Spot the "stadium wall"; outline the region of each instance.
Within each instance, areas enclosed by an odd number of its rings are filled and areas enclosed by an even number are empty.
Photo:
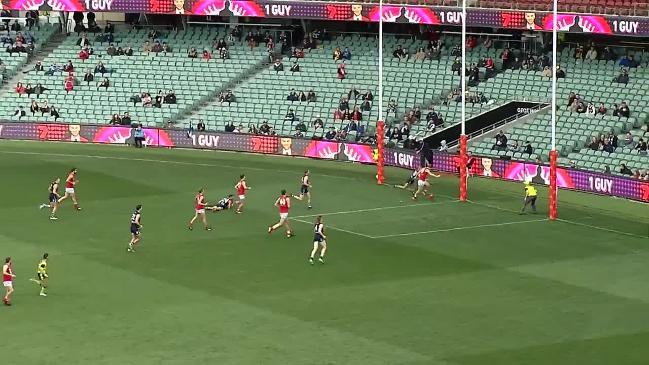
[[[175,129],[143,128],[146,146],[153,147],[206,149],[305,157],[329,160],[358,162],[372,164],[376,163],[376,151],[373,146],[355,143],[275,136],[266,136],[219,132],[200,132]],[[0,122],[0,139],[108,144],[132,144],[133,128],[124,126],[113,126],[84,124]],[[649,202],[649,183],[629,178],[602,174],[576,169],[559,168],[557,174],[557,183],[560,188],[618,197],[639,201]],[[535,163],[497,159],[476,156],[470,172],[475,176],[513,181],[523,181],[528,179],[539,185],[547,185],[549,181],[549,166]],[[385,165],[413,170],[419,168],[423,162],[418,151],[386,148],[384,155]],[[450,173],[458,173],[458,155],[435,152],[428,159],[434,170]]]

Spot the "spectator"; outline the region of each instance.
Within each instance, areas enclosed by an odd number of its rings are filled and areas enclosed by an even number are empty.
[[[20,82],[18,82],[15,88],[15,92],[20,95],[24,94],[26,93],[26,89],[24,85]]]
[[[353,112],[351,114],[350,119],[354,121],[362,121],[362,114],[360,111],[358,107],[355,107]]]
[[[307,132],[307,128],[304,122],[300,121],[296,124],[295,129],[298,132],[305,133]]]
[[[600,146],[600,142],[598,141],[597,137],[593,136],[591,138],[591,142],[589,143],[588,148],[595,151],[599,150]]]
[[[513,59],[512,52],[508,49],[510,48],[505,48],[501,54],[500,57],[502,62],[502,66],[503,70],[505,70],[511,68],[511,63]]]
[[[586,104],[582,101],[578,101],[577,104],[576,109],[575,111],[580,114],[582,114],[586,112],[587,108]]]
[[[235,127],[233,122],[231,120],[224,128],[225,132],[229,132],[230,133],[234,132],[236,128]]]
[[[492,150],[496,150],[503,151],[507,149],[507,144],[508,140],[502,130],[494,137],[496,141],[492,148]]]
[[[613,82],[619,83],[627,85],[629,81],[629,77],[628,72],[626,69],[622,69],[617,77],[613,79]]]
[[[627,147],[632,147],[634,143],[634,139],[632,134],[630,133],[632,132],[627,132],[624,139],[624,146]]]
[[[33,89],[34,94],[38,95],[36,96],[38,97],[46,91],[50,89],[43,86],[42,84],[38,83]]]
[[[396,101],[394,99],[390,99],[390,100],[387,107],[387,113],[385,114],[394,113],[395,118],[397,115],[398,109],[398,105]]]
[[[107,47],[106,51],[107,55],[112,56],[110,57],[117,55],[117,49],[114,45],[113,43],[110,43],[109,47]]]
[[[620,105],[619,114],[622,117],[630,118],[630,110],[626,102],[624,101],[622,101]]]
[[[122,125],[132,125],[132,120],[128,112],[124,112],[124,113],[121,119],[122,123]]]
[[[71,60],[68,60],[66,64],[63,67],[63,71],[67,72],[69,73],[74,72],[74,67]]]
[[[41,61],[37,61],[35,65],[34,66],[33,70],[37,72],[42,71],[44,71],[44,68]]]
[[[159,53],[163,51],[163,50],[162,46],[158,40],[156,40],[151,48],[151,52],[155,53]]]
[[[243,133],[244,127],[242,123],[239,123],[239,124],[235,129],[234,133]]]
[[[343,60],[344,60],[348,61],[352,59],[352,55],[348,48],[346,46],[343,51],[341,56]]]
[[[298,94],[296,90],[294,89],[292,89],[287,97],[287,101],[295,102],[299,100]]]
[[[251,134],[258,134],[257,128],[251,123],[250,122],[246,131],[246,133]]]
[[[387,136],[390,141],[394,140],[398,141],[402,140],[402,137],[400,133],[400,129],[396,126],[392,127],[394,128],[388,130]]]
[[[102,76],[106,73],[108,73],[107,69],[101,61],[99,61],[94,70],[95,75],[97,73],[103,74],[102,75]]]
[[[124,50],[124,55],[129,56],[133,56],[133,49],[129,46],[127,46]]]
[[[281,59],[276,59],[273,65],[273,69],[278,73],[281,71],[284,71],[284,68],[283,63],[279,60]]]
[[[153,106],[160,109],[164,101],[164,95],[162,91],[160,89],[154,100]]]
[[[305,102],[307,101],[307,97],[305,93],[302,91],[300,91],[299,96],[299,101],[301,102]]]
[[[474,36],[470,35],[466,40],[466,46],[468,50],[473,50],[477,45],[477,38]]]
[[[104,88],[107,90],[110,85],[110,82],[108,78],[103,78],[103,80],[98,84],[97,89],[98,90],[103,87]]]
[[[557,65],[556,72],[556,78],[558,79],[567,77],[566,76],[566,72],[558,66]]]
[[[575,50],[574,54],[574,58],[577,60],[583,60],[585,55],[584,51],[584,47],[582,45],[578,45]]]
[[[360,95],[360,91],[355,87],[357,86],[352,86],[352,87],[349,91],[347,96],[348,100],[353,100],[351,99],[357,100]]]
[[[59,112],[58,111],[54,105],[51,105],[50,108],[50,116],[54,117],[54,121],[56,122],[60,116]]]
[[[110,22],[106,22],[106,25],[104,29],[104,33],[114,34],[115,29],[114,25]]]
[[[76,45],[82,48],[85,47],[90,47],[91,45],[91,43],[87,37],[87,33],[83,33],[80,38],[76,41]]]
[[[87,48],[83,48],[79,53],[78,56],[81,61],[84,62],[90,57],[90,53],[88,49]]]
[[[446,140],[441,140],[440,143],[440,147],[438,149],[439,152],[448,152],[448,148],[449,148],[447,144]]]
[[[518,141],[515,141],[507,147],[510,149],[508,150],[514,152],[518,152],[520,147]]]
[[[203,120],[201,119],[200,118],[197,124],[197,131],[201,132],[206,130],[206,126]]]
[[[258,129],[258,132],[263,135],[270,135],[271,131],[271,129],[267,121],[265,120],[264,120]]]
[[[177,102],[177,98],[175,93],[173,90],[169,90],[165,96],[164,99],[164,103],[169,104],[176,104]]]
[[[141,98],[142,106],[145,107],[151,107],[152,105],[153,100],[150,94],[148,93],[144,93],[144,94]]]
[[[545,66],[543,70],[542,75],[543,77],[550,78],[552,76],[552,72],[549,66]]]
[[[620,113],[618,105],[614,103],[611,108],[612,114],[614,116],[620,117]]]
[[[615,149],[611,142],[607,139],[605,139],[604,141],[603,139],[602,150],[608,153],[613,153]]]
[[[330,127],[329,131],[325,134],[324,138],[327,140],[335,140],[336,138],[336,132],[334,127]]]
[[[293,110],[294,109],[289,108],[284,118],[284,120],[293,122],[293,121],[297,120],[296,116]]]
[[[221,48],[220,52],[219,50],[219,55],[220,59],[222,59],[224,63],[225,61],[225,60],[230,58],[229,50],[226,48]]]
[[[64,81],[64,88],[67,94],[68,93],[74,90],[74,77],[72,76],[68,76]]]
[[[151,52],[152,51],[152,47],[149,41],[145,41],[145,42],[143,46],[143,52],[147,54]]]
[[[16,112],[12,115],[15,116],[13,117],[18,116],[19,121],[21,118],[26,116],[26,113],[23,107],[21,106],[20,106],[14,111]]]
[[[172,48],[165,42],[163,42],[162,45],[162,52],[167,53],[172,53]]]
[[[627,167],[625,163],[621,163],[620,166],[620,171],[619,169],[620,174],[625,175],[632,176],[633,174],[633,172]]]
[[[342,59],[342,52],[340,48],[338,47],[336,47],[333,52],[333,54],[332,56],[334,61],[338,61]]]
[[[451,69],[454,74],[457,73],[458,75],[459,76],[462,69],[462,64],[459,58],[456,57],[451,67]]]
[[[492,40],[488,35],[484,40],[482,44],[483,46],[483,48],[488,49],[492,48],[493,44],[493,42]]]
[[[639,154],[646,155],[647,155],[648,147],[648,145],[646,141],[642,138],[640,138],[636,146],[636,150],[637,149]]]
[[[426,58],[426,54],[424,50],[424,48],[419,48],[415,55],[415,60],[424,61]]]
[[[109,123],[111,125],[121,125],[122,121],[119,115],[120,114],[113,114],[113,115]]]
[[[196,49],[197,48],[191,48],[188,52],[188,57],[193,59],[198,58],[198,53]]]
[[[309,90],[309,92],[307,94],[307,102],[315,102],[317,99],[316,94],[313,90]]]
[[[32,114],[33,117],[39,110],[39,106],[35,100],[33,98],[31,101],[30,107],[30,111]]]
[[[620,60],[619,65],[620,67],[629,68],[637,68],[639,65],[637,61],[635,61],[633,56],[632,55],[629,55],[625,56]]]
[[[289,57],[289,61],[292,58],[301,59],[299,58],[304,58],[304,52],[302,48],[293,48],[291,55],[291,57]]]
[[[597,110],[597,114],[600,115],[606,115],[607,111],[607,110],[603,103],[600,103]]]
[[[533,153],[533,148],[530,142],[528,140],[524,146],[523,153],[530,155]]]
[[[398,45],[396,49],[393,52],[393,57],[401,60],[407,58],[407,53],[405,49],[400,45]]]
[[[347,72],[345,67],[345,63],[343,62],[344,63],[340,63],[337,68],[337,78],[342,81],[346,78]]]
[[[208,50],[204,50],[202,53],[202,59],[207,62],[208,62],[212,59],[212,55]]]
[[[159,38],[161,34],[157,30],[153,29],[148,33],[148,38],[153,39]]]
[[[585,59],[588,60],[592,61],[597,60],[598,55],[597,51],[594,46],[591,46],[587,52],[586,51]]]
[[[143,97],[144,99],[145,93],[143,92],[138,94],[137,94],[130,97],[129,100],[129,101],[133,102],[134,106],[133,104],[134,108],[137,104],[138,103],[142,102]]]
[[[606,46],[603,50],[601,55],[601,59],[607,61],[612,61],[616,59],[618,57],[617,56],[613,50],[608,46]]]
[[[605,165],[604,170],[604,172],[603,173],[607,175],[611,175],[611,170],[609,165]]]
[[[346,97],[342,97],[339,102],[339,107],[338,109],[342,111],[347,110],[349,110],[349,102],[347,98]]]
[[[300,64],[299,66],[297,59],[293,64],[290,69],[291,72],[299,72],[300,70]]]
[[[595,107],[592,103],[588,103],[585,113],[590,116],[594,116],[596,115],[596,111]]]

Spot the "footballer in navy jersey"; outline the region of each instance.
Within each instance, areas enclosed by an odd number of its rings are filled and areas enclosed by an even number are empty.
[[[50,216],[50,220],[57,220],[56,213],[58,209],[58,204],[61,197],[58,191],[60,183],[60,177],[51,182],[48,188],[48,203],[40,205],[40,209],[49,207],[51,211]]]
[[[142,226],[141,221],[141,215],[142,205],[137,205],[131,216],[130,223],[131,239],[128,245],[127,252],[135,252],[134,246],[140,242],[141,236],[140,230]]]
[[[315,256],[318,250],[320,250],[320,255],[318,259],[320,263],[324,264],[324,258],[327,248],[326,240],[326,236],[324,233],[324,225],[322,216],[318,216],[314,224],[314,231],[313,248],[310,255],[309,261],[313,266],[314,262]]]
[[[232,194],[229,195],[219,200],[215,206],[207,207],[206,209],[214,211],[218,211],[227,210],[231,209],[234,204],[234,199]]]

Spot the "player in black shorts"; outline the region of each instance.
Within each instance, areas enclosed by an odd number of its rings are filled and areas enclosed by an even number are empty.
[[[228,210],[231,209],[234,204],[233,194],[231,194],[219,200],[215,206],[206,207],[207,210],[216,211]]]
[[[141,213],[142,205],[137,205],[131,216],[130,225],[131,239],[128,245],[127,252],[135,252],[134,246],[140,242],[141,236],[140,230],[142,226],[141,221]]]
[[[326,252],[327,246],[326,241],[326,237],[324,233],[324,227],[323,220],[322,216],[317,216],[314,226],[314,233],[313,248],[310,255],[309,262],[312,266],[314,263],[314,258],[319,248],[320,250],[320,256],[318,260],[320,263],[324,264],[324,257]]]
[[[400,185],[396,185],[394,186],[402,189],[405,189],[410,186],[411,186],[416,182],[418,173],[418,170],[414,170],[408,179],[404,184]]]
[[[310,174],[309,170],[305,170],[303,177],[301,179],[301,183],[300,194],[298,195],[293,195],[294,198],[300,201],[304,200],[304,196],[308,197],[307,198],[308,209],[312,208],[311,202],[311,198],[310,189],[312,185],[311,186],[310,179]]]
[[[41,204],[39,209],[43,209],[49,207],[51,211],[50,216],[50,220],[57,220],[56,213],[58,209],[58,204],[60,197],[58,190],[60,182],[60,177],[51,182],[48,188],[49,195],[47,204]]]

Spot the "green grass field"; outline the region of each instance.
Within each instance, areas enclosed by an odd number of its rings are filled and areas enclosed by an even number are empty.
[[[560,191],[559,215],[567,221],[546,221],[547,200],[541,198],[539,215],[519,215],[523,185],[475,178],[470,180],[470,202],[456,202],[457,179],[450,175],[434,180],[435,201],[411,202],[407,191],[374,184],[373,166],[243,154],[161,149],[136,150],[124,147],[14,142],[0,142],[2,204],[0,208],[0,256],[13,256],[16,277],[13,307],[0,308],[3,364],[435,364],[454,365],[591,364],[647,364],[649,360],[649,271],[648,206],[617,199]],[[192,198],[199,187],[206,186],[208,199],[214,201],[231,192],[239,174],[246,173],[251,187],[244,215],[223,212],[208,214],[214,231],[186,230],[186,223],[193,214]],[[296,193],[303,169],[312,169],[314,210],[295,202],[291,213],[296,236],[289,240],[279,233],[269,237],[265,228],[278,219],[273,203],[282,187]],[[36,209],[46,200],[49,181],[74,166],[79,169],[77,192],[84,211],[75,212],[69,203],[62,205],[58,222],[49,222],[47,212]],[[314,214],[326,215],[329,248],[327,265],[307,265]],[[130,213],[138,203],[143,204],[143,242],[137,254],[126,254]],[[38,286],[30,281],[42,252],[50,252],[50,290],[47,298],[38,296]],[[387,170],[393,184],[406,179],[408,170]]]

